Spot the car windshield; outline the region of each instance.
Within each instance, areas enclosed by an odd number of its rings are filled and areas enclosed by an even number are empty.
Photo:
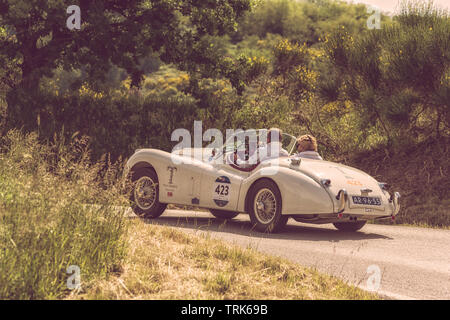
[[[296,141],[297,140],[296,137],[289,134],[283,133],[282,136],[282,147],[286,150],[288,151],[290,157],[295,151]]]

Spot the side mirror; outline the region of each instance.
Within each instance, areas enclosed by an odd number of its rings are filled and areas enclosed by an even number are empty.
[[[294,157],[290,159],[291,165],[295,166],[299,166],[301,163],[301,158],[297,157]]]

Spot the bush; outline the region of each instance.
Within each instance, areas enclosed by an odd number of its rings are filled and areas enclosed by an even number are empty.
[[[360,32],[366,28],[366,22],[369,15],[364,5],[358,4],[350,4],[340,1],[323,0],[319,1],[271,0],[259,1],[253,11],[249,13],[241,20],[241,30],[239,36],[243,39],[247,36],[252,35],[256,35],[261,38],[265,38],[271,34],[276,34],[297,43],[305,43],[309,45],[313,45],[320,42],[320,38],[340,26],[345,25],[347,29],[356,33]]]
[[[189,79],[185,73],[171,77],[147,79],[142,90],[126,88],[126,84],[120,89],[108,91],[97,91],[85,83],[73,93],[69,90],[60,91],[58,86],[43,86],[39,91],[26,95],[20,94],[14,102],[14,114],[8,113],[10,127],[22,127],[28,132],[37,131],[42,142],[52,140],[55,132],[64,132],[67,139],[74,133],[89,136],[93,159],[97,160],[104,154],[109,153],[114,160],[121,156],[129,156],[138,148],[158,148],[170,151],[172,144],[170,140],[172,131],[181,127],[190,129],[197,114],[197,101],[191,96],[178,90],[186,86]],[[29,109],[36,110],[34,114],[25,111]]]

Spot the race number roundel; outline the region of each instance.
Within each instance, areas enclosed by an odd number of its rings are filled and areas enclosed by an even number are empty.
[[[222,207],[226,206],[228,204],[231,191],[231,184],[229,178],[225,176],[221,176],[216,179],[214,184],[213,187],[213,199],[217,206]]]

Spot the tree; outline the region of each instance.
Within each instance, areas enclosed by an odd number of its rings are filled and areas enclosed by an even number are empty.
[[[44,76],[50,76],[56,67],[61,66],[65,69],[84,68],[92,82],[102,80],[112,64],[125,69],[131,77],[133,86],[139,86],[143,73],[139,66],[140,60],[153,52],[157,52],[164,63],[176,63],[183,69],[195,71],[203,64],[213,64],[217,62],[205,58],[201,39],[208,35],[222,35],[233,32],[236,27],[236,19],[250,9],[250,0],[80,0],[69,3],[81,7],[81,30],[70,30],[66,25],[66,21],[69,16],[66,11],[69,4],[56,0],[0,0],[0,26],[8,36],[0,37],[0,64],[9,67],[3,73],[7,75],[18,67],[21,76],[8,98],[8,114],[18,121],[28,118],[26,126],[33,127],[39,106],[34,101],[39,89],[39,80]]]
[[[340,99],[350,99],[359,110],[361,119],[360,123],[361,129],[380,125],[389,143],[398,142],[404,144],[409,140],[422,140],[432,136],[438,137],[443,134],[448,135],[450,126],[450,83],[449,79],[450,61],[450,37],[450,19],[447,11],[434,8],[431,2],[412,2],[405,4],[399,15],[395,16],[392,23],[386,25],[380,30],[368,30],[357,35],[353,35],[342,29],[332,35],[326,45],[326,49],[333,65],[340,76],[339,80],[342,84]]]

